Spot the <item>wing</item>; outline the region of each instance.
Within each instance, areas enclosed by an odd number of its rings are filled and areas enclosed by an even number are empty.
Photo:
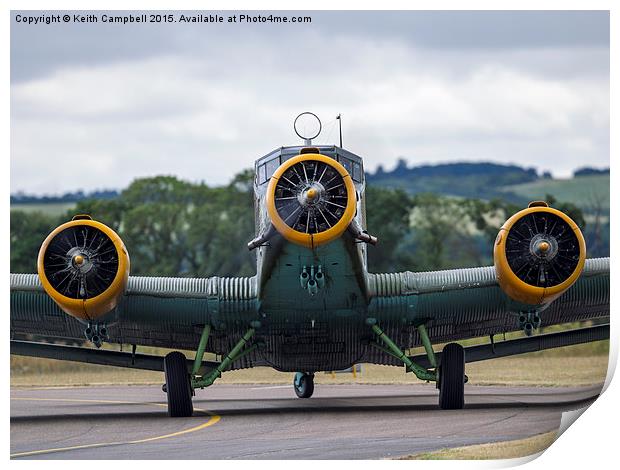
[[[428,334],[433,343],[439,343],[520,330],[518,319],[520,313],[515,303],[503,292],[498,283],[495,268],[487,267],[427,272],[406,272],[386,274],[369,274],[370,313],[376,317],[378,322],[385,324],[392,338],[405,347],[413,347],[422,344],[418,334],[412,325],[426,323]],[[583,270],[576,283],[540,313],[542,326],[601,318],[609,318],[609,299],[610,285],[609,258],[587,259]]]
[[[214,325],[228,326],[229,333],[235,330],[233,325],[250,312],[256,312],[257,304],[256,277],[227,278],[215,277],[197,279],[162,277],[144,277],[130,276],[125,294],[106,325],[111,343],[194,350],[200,339],[203,325],[210,323]],[[86,324],[64,313],[45,292],[37,274],[11,274],[11,337],[18,339],[37,337],[74,341],[83,341]],[[229,339],[224,335],[219,335],[216,328],[209,341],[209,351],[219,353],[230,350]],[[249,355],[238,362],[237,367],[248,367],[257,363],[254,355]]]

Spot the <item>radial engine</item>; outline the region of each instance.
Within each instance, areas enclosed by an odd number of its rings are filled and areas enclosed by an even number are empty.
[[[45,291],[65,313],[89,325],[85,335],[94,334],[90,325],[98,325],[105,316],[116,308],[126,289],[129,275],[130,261],[127,251],[120,237],[111,229],[102,223],[92,220],[90,216],[79,215],[52,231],[44,241],[39,252],[37,265],[39,277]]]
[[[586,254],[585,240],[579,228],[573,220],[561,211],[551,208],[544,202],[531,202],[527,208],[515,214],[506,221],[498,233],[494,247],[494,263],[500,288],[513,300],[521,304],[520,322],[527,333],[539,326],[540,320],[537,314],[574,284],[583,270]]]

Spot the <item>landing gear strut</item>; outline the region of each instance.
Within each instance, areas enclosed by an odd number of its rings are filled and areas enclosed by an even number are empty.
[[[439,368],[439,376],[438,387],[440,391],[439,396],[439,405],[441,409],[462,409],[464,406],[465,360],[463,347],[456,343],[450,343],[444,347],[441,359],[441,364]]]
[[[464,350],[459,344],[451,343],[445,346],[441,358],[441,363],[438,367],[438,362],[433,350],[425,325],[421,324],[416,326],[428,358],[431,368],[428,369],[412,361],[398,345],[388,337],[384,331],[376,324],[376,319],[369,317],[366,321],[376,335],[376,340],[370,343],[374,347],[388,354],[402,362],[408,372],[412,372],[420,379],[429,382],[436,382],[439,392],[439,405],[441,409],[462,409],[464,405],[464,384],[467,380],[465,373],[465,361]]]
[[[206,349],[211,327],[207,323],[204,327],[196,353],[191,373],[188,370],[186,357],[181,352],[171,352],[164,359],[165,384],[161,389],[167,393],[168,405],[168,415],[174,417],[187,417],[192,415],[193,411],[192,399],[195,389],[208,387],[227,370],[234,361],[255,350],[257,345],[246,346],[256,331],[252,328],[248,329],[241,339],[216,367],[207,371],[206,375],[200,375],[203,357]]]
[[[300,398],[309,398],[312,396],[314,389],[314,374],[310,373],[305,373],[297,372],[294,379],[293,384],[296,395]]]
[[[193,412],[191,378],[188,372],[186,358],[181,352],[172,352],[164,357],[165,388],[167,393],[168,409],[169,416],[174,417],[187,417],[192,416]]]

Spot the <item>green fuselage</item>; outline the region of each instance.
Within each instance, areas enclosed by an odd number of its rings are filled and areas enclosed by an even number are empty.
[[[366,245],[356,240],[346,231],[341,237],[329,243],[311,248],[291,243],[279,234],[273,235],[268,242],[257,248],[257,288],[259,316],[269,334],[263,336],[274,367],[284,370],[324,370],[338,366],[347,367],[361,356],[360,337],[368,333],[368,328],[364,326],[368,308],[367,270],[366,265]],[[266,207],[265,200],[268,178],[261,182],[258,169],[265,159],[284,158],[279,156],[292,152],[298,153],[299,148],[284,148],[257,162],[257,178],[255,188],[256,228],[257,234],[267,231],[271,223]],[[365,225],[363,170],[355,183],[357,195],[357,205],[355,217],[361,226]],[[317,287],[316,292],[304,287],[300,277],[305,268],[307,273],[322,271],[325,280]],[[321,153],[337,158],[347,158],[362,166],[360,158],[341,149],[330,147],[320,149]]]

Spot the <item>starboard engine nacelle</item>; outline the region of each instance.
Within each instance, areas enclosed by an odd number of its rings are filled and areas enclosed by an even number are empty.
[[[44,241],[39,252],[37,266],[39,278],[46,292],[64,312],[80,320],[88,322],[98,319],[115,309],[127,286],[130,264],[128,253],[120,237],[111,229],[102,223],[92,220],[90,216],[78,215],[69,222],[61,225],[51,232]]]
[[[349,173],[341,164],[332,158],[318,153],[316,149],[309,148],[307,153],[303,153],[282,163],[272,176],[267,189],[266,204],[269,216],[274,227],[287,241],[311,248],[327,243],[341,236],[351,223],[356,213],[356,189]]]
[[[549,304],[567,290],[579,277],[584,267],[586,252],[585,240],[577,224],[563,212],[550,207],[544,202],[531,202],[527,208],[515,214],[506,221],[499,231],[494,248],[494,262],[498,280],[501,288],[513,300],[529,305],[537,306]]]

